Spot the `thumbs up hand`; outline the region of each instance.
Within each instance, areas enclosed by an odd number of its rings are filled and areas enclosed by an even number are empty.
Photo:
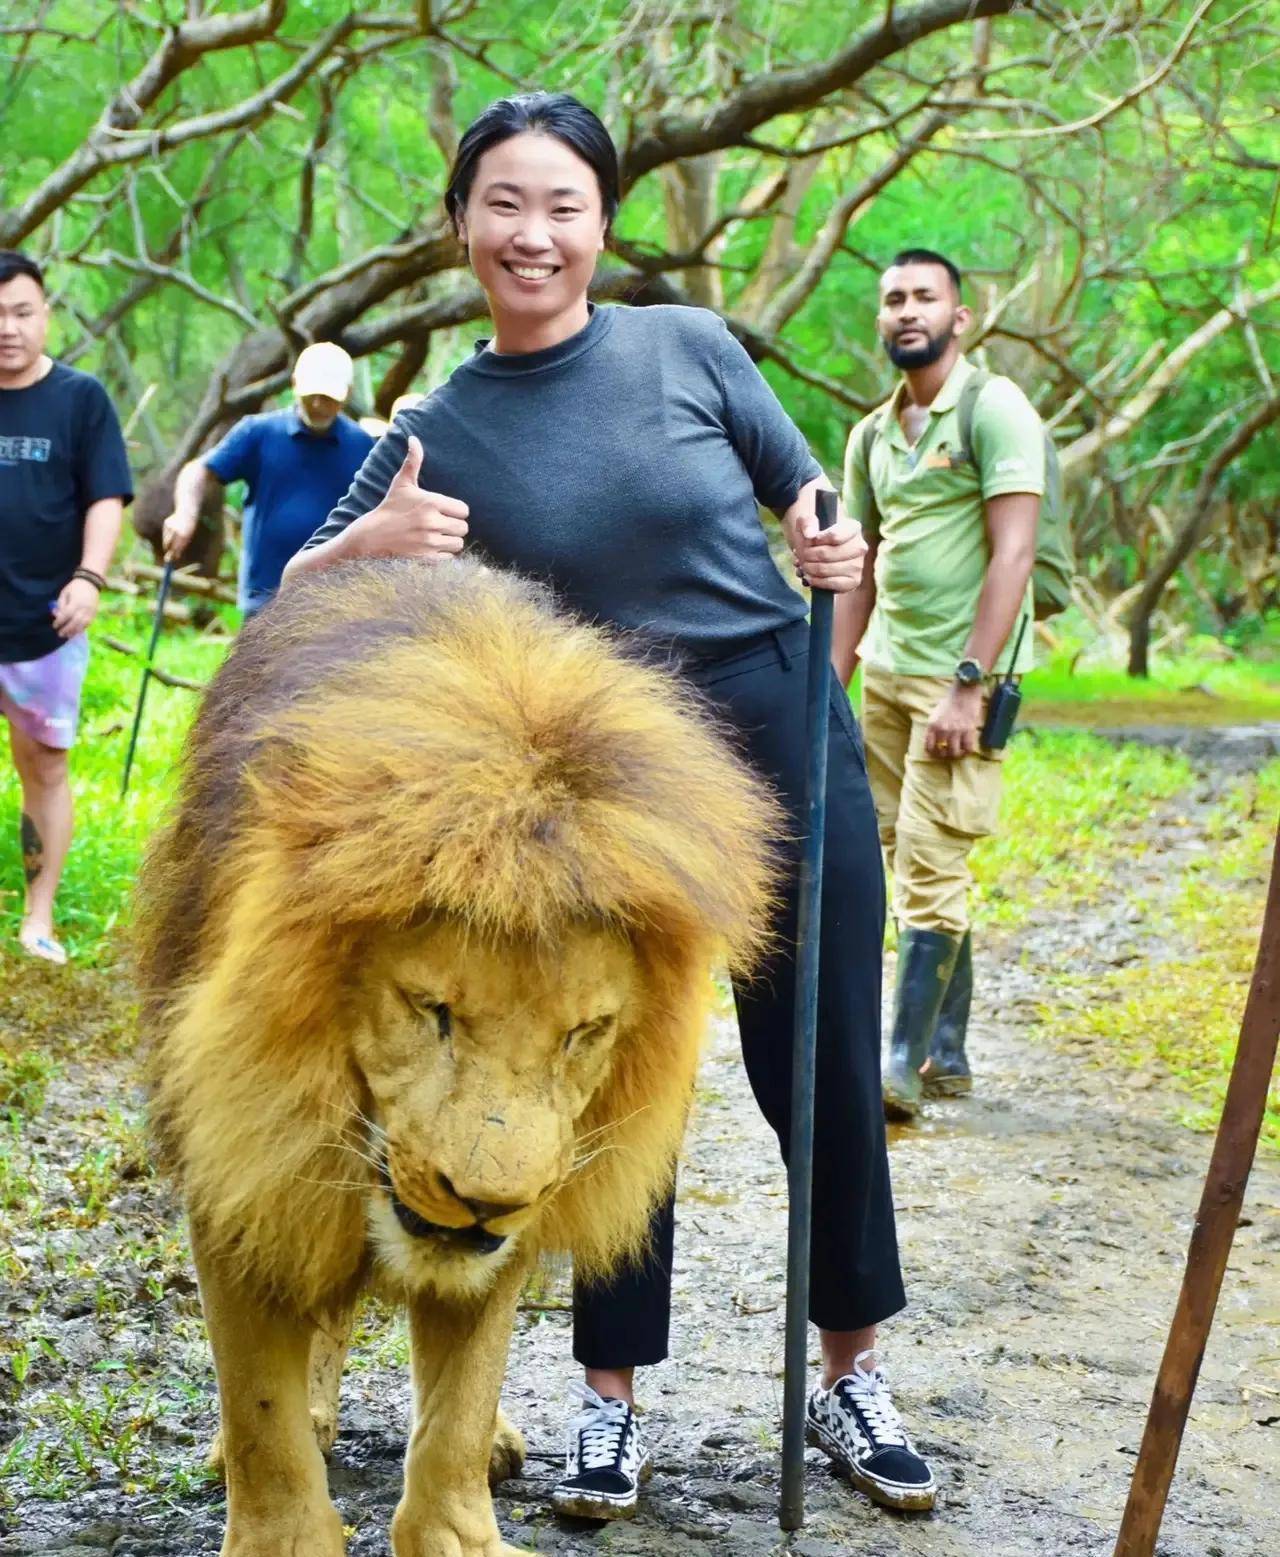
[[[420,488],[417,480],[424,455],[419,439],[410,436],[405,458],[392,480],[381,503],[352,523],[347,532],[351,554],[369,557],[397,556],[421,558],[433,563],[446,560],[462,551],[468,530],[469,507],[462,501]]]

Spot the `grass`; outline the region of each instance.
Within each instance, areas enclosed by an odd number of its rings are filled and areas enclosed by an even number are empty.
[[[1154,966],[1145,960],[1087,982],[1066,976],[1054,981],[1061,997],[1046,1009],[1057,1031],[1095,1043],[1100,1063],[1175,1075],[1194,1099],[1182,1118],[1198,1131],[1215,1128],[1235,1053],[1243,1011],[1258,947],[1258,930],[1280,812],[1280,761],[1273,761],[1258,774],[1244,778],[1210,816],[1204,835],[1209,848],[1190,862],[1165,911],[1165,929],[1180,949]],[[1263,1142],[1280,1150],[1280,1072],[1273,1074],[1263,1126]]]
[[[1192,780],[1193,768],[1178,752],[1132,744],[1118,745],[1082,731],[1025,731],[1014,740],[1007,757],[999,832],[979,843],[970,857],[976,883],[975,922],[1011,928],[1023,923],[1032,906],[1082,907],[1108,890],[1124,862],[1149,846],[1140,829],[1156,807],[1178,795]]]
[[[141,680],[142,658],[122,655],[96,642],[84,692],[80,738],[71,758],[77,829],[58,897],[58,931],[78,965],[90,964],[110,955],[116,929],[125,913],[141,854],[173,788],[173,768],[198,699],[192,692],[151,682],[128,796],[121,800],[119,791],[126,749]],[[11,938],[18,929],[22,908],[21,865],[17,829],[21,793],[10,763],[0,763],[0,937]],[[159,667],[192,680],[208,680],[227,650],[229,637],[180,629],[166,631],[157,649]],[[92,637],[110,634],[145,651],[150,629],[149,615],[130,601],[124,604],[108,600]]]
[[[168,1192],[153,1176],[126,1065],[134,1026],[133,994],[117,969],[130,893],[143,848],[172,795],[174,766],[197,701],[191,693],[152,684],[132,793],[118,799],[120,771],[139,682],[140,662],[97,647],[86,688],[83,740],[72,760],[80,820],[58,908],[75,963],[60,970],[0,950],[0,1282],[27,1296],[0,1336],[0,1405],[14,1434],[0,1446],[0,1509],[16,1494],[66,1499],[95,1484],[184,1500],[206,1485],[198,1441],[213,1429],[212,1380],[186,1248]],[[1225,1083],[1254,952],[1269,848],[1280,798],[1280,762],[1227,792],[1204,829],[1208,846],[1163,896],[1158,978],[1147,960],[1081,984],[1066,973],[1051,977],[1044,1016],[1055,1034],[1086,1041],[1099,1065],[1168,1070],[1189,1088],[1185,1122],[1194,1129],[1211,1125]],[[1125,870],[1139,852],[1155,848],[1152,816],[1175,817],[1192,792],[1194,769],[1178,752],[1107,742],[1078,729],[1025,731],[1009,751],[1002,829],[974,852],[977,921],[985,932],[1015,937],[1033,906],[1073,911],[1130,891]],[[1153,708],[1202,696],[1216,707],[1280,707],[1280,678],[1272,670],[1187,660],[1163,667],[1155,684],[1138,689],[1112,672],[1045,667],[1031,703],[1099,711],[1099,704],[1071,700],[1126,695]],[[6,765],[0,778],[0,881],[0,931],[16,931],[20,904],[16,782]],[[380,1304],[368,1304],[360,1319],[354,1368],[402,1366],[407,1348],[403,1321]],[[157,659],[167,670],[205,681],[225,653],[227,639],[183,630],[165,635]],[[149,625],[145,611],[122,607],[102,628],[142,647]],[[62,1355],[69,1306],[96,1337],[89,1360]],[[1265,1137],[1280,1148],[1280,1095],[1273,1094]],[[552,1288],[530,1292],[532,1324]]]
[[[1098,727],[1111,727],[1127,724],[1178,724],[1215,725],[1246,724],[1280,720],[1280,659],[1236,657],[1214,640],[1194,640],[1185,654],[1154,659],[1152,675],[1145,679],[1131,678],[1120,665],[1080,662],[1071,647],[1058,652],[1024,679],[1024,718],[1031,723],[1072,723]]]

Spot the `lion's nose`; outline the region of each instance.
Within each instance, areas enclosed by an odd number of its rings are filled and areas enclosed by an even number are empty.
[[[526,1209],[529,1202],[497,1202],[468,1196],[457,1189],[446,1175],[440,1174],[442,1187],[455,1199],[470,1210],[481,1224],[495,1221],[505,1216],[509,1216]]]

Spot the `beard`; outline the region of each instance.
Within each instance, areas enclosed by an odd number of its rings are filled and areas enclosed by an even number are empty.
[[[945,352],[953,337],[953,322],[948,322],[936,335],[928,336],[923,344],[901,347],[892,339],[886,339],[884,343],[887,354],[895,367],[905,370],[925,368],[937,362]]]

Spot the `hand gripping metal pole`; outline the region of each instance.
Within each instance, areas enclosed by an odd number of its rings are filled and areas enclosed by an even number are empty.
[[[163,623],[165,610],[175,565],[173,560],[167,560],[164,565],[160,581],[158,599],[143,673],[142,680],[125,762],[120,794],[122,799],[127,791],[142,720],[155,652]]]
[[[811,594],[807,697],[804,851],[800,863],[792,1069],[792,1097],[788,1175],[789,1201],[782,1478],[779,1524],[784,1531],[797,1530],[804,1522],[804,1436],[806,1399],[816,1044],[822,885],[826,799],[833,594],[815,587]],[[836,494],[821,490],[816,495],[819,528],[826,529],[836,520]]]

